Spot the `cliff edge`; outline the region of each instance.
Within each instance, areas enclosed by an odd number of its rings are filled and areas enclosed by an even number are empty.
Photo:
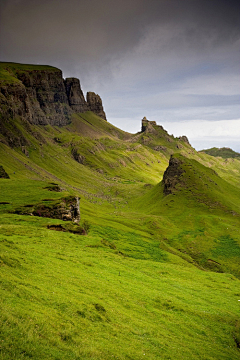
[[[11,119],[20,118],[31,124],[42,125],[63,126],[69,124],[73,113],[82,113],[86,111],[92,111],[101,117],[106,120],[106,116],[102,104],[100,96],[92,92],[88,94],[88,101],[85,100],[80,84],[79,80],[75,78],[68,78],[64,80],[62,76],[62,71],[56,68],[48,66],[28,65],[9,63],[0,63],[0,113],[2,132],[7,132],[8,124]]]

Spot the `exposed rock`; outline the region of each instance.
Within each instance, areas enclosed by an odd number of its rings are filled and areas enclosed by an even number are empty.
[[[106,117],[106,115],[103,108],[102,101],[99,95],[94,93],[95,92],[88,92],[87,95],[87,101],[89,108],[89,110],[93,112],[105,120],[107,120]]]
[[[22,134],[20,129],[16,124],[15,120],[20,121],[26,126],[35,125],[42,125],[63,126],[70,123],[73,112],[84,112],[90,110],[106,120],[106,116],[102,104],[100,96],[93,93],[88,93],[88,102],[85,101],[84,96],[81,89],[79,80],[75,78],[68,78],[64,81],[62,77],[62,71],[56,68],[52,67],[33,65],[28,66],[19,64],[6,63],[5,73],[9,73],[7,77],[0,80],[0,115],[1,119],[0,128],[0,141],[14,147],[28,146],[29,142]],[[27,131],[31,130],[33,136],[38,136],[38,133],[29,128]]]
[[[165,151],[168,149],[166,147],[161,145],[158,145],[153,148],[155,151]]]
[[[165,172],[164,171],[163,180],[164,190],[163,190],[165,195],[172,194],[176,186],[180,181],[180,177],[183,173],[184,171],[181,167],[182,161],[172,155],[171,156],[169,161],[169,165]]]
[[[41,125],[46,125],[48,124],[60,126],[67,125],[70,121],[70,117],[72,112],[68,105],[68,100],[62,76],[62,71],[54,68],[47,70],[33,70],[16,72],[17,78],[21,81],[27,96],[24,95],[24,99],[20,98],[19,101],[23,100],[24,111],[20,115],[24,115],[31,123]]]
[[[32,214],[35,216],[47,217],[52,218],[59,219],[67,221],[71,221],[78,224],[80,221],[80,208],[79,204],[80,200],[79,197],[70,196],[70,197],[62,199],[61,198],[61,202],[57,202],[52,204],[47,205],[45,204],[40,204],[34,207]]]
[[[3,166],[0,165],[0,178],[10,179],[8,178],[10,178],[6,171],[4,170]]]
[[[22,152],[28,157],[29,157],[29,153],[25,146],[22,146]]]
[[[49,191],[60,192],[64,190],[56,183],[49,183],[51,184],[43,188],[49,190]]]
[[[155,128],[154,130],[153,126],[157,126],[156,122],[154,121],[150,121],[146,119],[146,118],[145,116],[142,120],[142,130],[141,130],[142,132],[153,133],[155,132]]]
[[[189,145],[190,145],[189,141],[187,137],[188,136],[182,135],[184,136],[180,136],[179,139],[179,140],[184,142],[188,144]]]
[[[77,149],[72,149],[72,153],[73,157],[78,163],[83,164],[84,164],[86,159],[85,156],[84,156],[80,154],[79,153]]]
[[[179,149],[182,149],[183,147],[183,145],[182,144],[178,144],[175,146]]]
[[[66,78],[64,82],[65,84],[66,92],[68,99],[69,104],[71,108],[74,112],[80,112],[80,113],[84,112],[88,110],[88,106],[87,102],[86,102],[82,91],[80,86],[80,82],[79,79],[75,78]]]

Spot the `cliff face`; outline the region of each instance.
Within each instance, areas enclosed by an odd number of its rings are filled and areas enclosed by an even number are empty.
[[[23,117],[32,124],[45,125],[49,124],[58,126],[65,125],[70,122],[70,116],[72,112],[71,108],[69,107],[68,100],[62,76],[62,72],[59,70],[32,70],[30,71],[16,71],[15,76],[15,81],[1,85],[1,112],[4,117],[8,116],[12,118],[18,116]]]
[[[7,132],[8,127],[6,124],[16,117],[20,117],[25,121],[31,124],[60,126],[67,125],[71,120],[71,114],[75,112],[84,112],[90,110],[94,112],[106,120],[106,116],[103,110],[101,97],[93,93],[86,102],[80,86],[79,80],[75,78],[71,78],[63,79],[61,70],[51,67],[38,66],[7,63],[0,63],[0,114],[2,126],[0,130]]]
[[[64,81],[65,83],[65,87],[69,105],[74,112],[84,112],[89,110],[89,106],[85,100],[83,93],[80,86],[80,82],[79,79],[75,78],[68,78]]]
[[[88,92],[87,95],[87,101],[89,108],[89,110],[95,113],[99,116],[105,120],[106,120],[106,115],[103,108],[102,103],[102,101],[99,95],[94,93],[95,92]]]

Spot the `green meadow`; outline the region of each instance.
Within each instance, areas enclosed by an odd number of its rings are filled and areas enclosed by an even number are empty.
[[[0,179],[0,233],[1,305],[0,360],[25,359],[85,360],[94,359],[171,359],[232,360],[240,358],[240,164],[238,158],[224,159],[197,152],[188,144],[167,134],[164,129],[156,126],[154,134],[139,133],[134,135],[123,132],[90,112],[73,116],[70,126],[60,127],[26,125],[16,118],[14,124],[28,141],[27,155],[19,148],[11,148],[0,141],[0,163],[11,179]],[[80,196],[81,226],[86,229],[86,235],[48,229],[50,225],[67,225],[62,220],[30,215],[29,209],[37,204],[51,204],[69,195]],[[180,161],[182,171],[171,194],[165,195],[162,179],[171,155]],[[52,191],[55,185],[62,191]],[[156,146],[162,146],[163,150],[156,150]]]

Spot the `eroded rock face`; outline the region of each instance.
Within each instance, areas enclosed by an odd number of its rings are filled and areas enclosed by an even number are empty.
[[[89,110],[87,102],[86,102],[82,91],[81,88],[79,79],[75,78],[66,78],[64,82],[65,84],[66,92],[68,99],[69,105],[74,112],[79,112],[81,113],[86,111]]]
[[[142,130],[141,130],[142,132],[153,133],[155,132],[155,129],[152,127],[157,125],[156,122],[157,121],[150,121],[146,119],[146,118],[145,116],[142,120]]]
[[[106,120],[106,116],[102,104],[100,96],[92,92],[88,93],[88,103],[85,99],[81,89],[79,80],[75,78],[62,79],[62,71],[56,68],[48,67],[41,69],[37,66],[30,65],[28,70],[27,66],[22,70],[20,64],[16,64],[6,63],[6,68],[4,71],[8,72],[9,76],[6,80],[0,80],[0,116],[1,120],[0,125],[0,141],[4,142],[13,147],[24,146],[29,146],[28,141],[21,133],[13,120],[19,119],[26,124],[41,125],[63,126],[69,124],[73,113],[81,113],[90,110]]]
[[[180,181],[180,177],[183,173],[184,171],[181,167],[182,161],[172,155],[171,156],[169,161],[169,165],[168,167],[164,173],[163,177],[164,193],[166,195],[172,194],[177,185]]]
[[[23,102],[25,110],[22,115],[25,115],[32,124],[45,125],[50,124],[56,126],[60,126],[67,125],[70,121],[70,117],[72,112],[68,105],[68,100],[63,79],[61,70],[34,70],[30,71],[26,71],[17,73],[17,77],[22,83],[25,89],[26,95],[27,95]],[[21,97],[19,100],[22,101]]]
[[[106,117],[106,115],[103,108],[102,101],[99,95],[94,93],[95,92],[88,92],[87,95],[87,101],[89,109],[89,110],[93,112],[105,120],[107,120]]]

